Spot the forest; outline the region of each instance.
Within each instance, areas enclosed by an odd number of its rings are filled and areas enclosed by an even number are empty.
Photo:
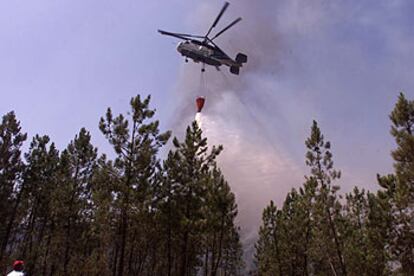
[[[287,194],[282,206],[278,207],[272,202],[263,210],[262,221],[256,246],[255,260],[257,267],[256,275],[407,275],[414,275],[414,101],[408,100],[402,92],[395,106],[389,117],[391,121],[391,134],[395,140],[396,147],[391,154],[394,161],[394,173],[387,175],[377,175],[378,191],[372,192],[355,186],[350,193],[343,195],[338,192],[340,188],[335,182],[341,177],[341,172],[334,167],[331,143],[325,139],[317,123],[313,122],[310,135],[305,142],[307,150],[305,158],[309,171],[302,186],[297,189],[293,189]]]
[[[98,153],[98,149],[92,144],[90,132],[82,127],[65,149],[59,150],[48,136],[36,135],[29,140],[14,111],[4,114],[0,125],[0,233],[0,271],[4,274],[10,270],[13,259],[25,260],[25,273],[29,275],[247,275],[414,275],[414,102],[401,93],[390,115],[391,131],[396,147],[391,154],[394,161],[393,174],[377,176],[379,189],[371,192],[357,186],[349,194],[341,194],[337,181],[342,173],[334,167],[331,143],[326,140],[317,122],[313,122],[309,136],[305,142],[307,149],[305,161],[310,170],[301,187],[290,190],[281,206],[277,206],[273,201],[264,209],[254,257],[254,268],[246,272],[237,217],[237,201],[217,162],[217,158],[223,150],[223,146],[210,146],[196,122],[187,127],[184,139],[173,138],[170,131],[162,132],[150,106],[150,96],[143,98],[139,95],[131,99],[128,113],[114,115],[109,107],[99,122],[99,129],[113,149],[113,158]],[[170,140],[173,144],[164,159],[160,159],[160,152]],[[23,152],[23,143],[29,143],[28,151]]]

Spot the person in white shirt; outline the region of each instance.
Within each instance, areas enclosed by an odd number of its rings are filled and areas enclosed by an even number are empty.
[[[25,275],[23,271],[24,269],[24,262],[21,260],[15,260],[13,264],[13,271],[12,271],[6,275],[9,276],[23,276]]]

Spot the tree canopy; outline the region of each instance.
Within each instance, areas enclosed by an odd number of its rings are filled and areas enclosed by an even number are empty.
[[[99,122],[99,129],[113,149],[113,158],[98,153],[89,131],[81,128],[64,150],[59,150],[47,135],[32,136],[27,150],[23,153],[23,145],[27,138],[14,112],[4,114],[0,124],[0,214],[3,222],[0,226],[0,269],[3,274],[10,270],[12,260],[24,259],[26,275],[206,275],[245,275],[240,230],[236,222],[238,211],[235,197],[216,159],[223,150],[222,145],[212,147],[195,121],[189,125],[182,140],[172,136],[171,131],[161,131],[159,122],[154,119],[155,111],[150,106],[151,98],[138,96],[131,98],[129,112],[115,116],[109,107]],[[379,189],[371,192],[357,186],[349,193],[341,194],[338,182],[342,173],[334,165],[333,148],[316,121],[312,122],[309,136],[306,140],[305,162],[309,170],[300,186],[290,189],[280,207],[272,200],[264,210],[255,248],[253,275],[414,275],[414,102],[401,93],[390,115],[392,136],[397,147],[390,152],[394,162],[393,174],[377,176]],[[169,143],[170,147],[165,158],[161,159],[160,151]]]

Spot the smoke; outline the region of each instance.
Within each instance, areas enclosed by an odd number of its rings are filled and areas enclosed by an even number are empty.
[[[202,128],[210,144],[222,144],[225,149],[218,161],[236,196],[239,210],[238,222],[241,227],[246,260],[250,263],[252,255],[263,208],[268,204],[270,200],[275,200],[280,203],[288,190],[300,183],[301,175],[295,163],[284,150],[280,147],[276,137],[267,136],[266,131],[267,126],[256,120],[255,113],[250,113],[246,106],[240,101],[237,94],[224,93],[219,103],[212,106],[208,112],[202,113],[198,120],[202,123]]]
[[[295,120],[295,113],[298,109],[297,102],[283,92],[283,75],[286,70],[287,57],[292,56],[289,52],[280,32],[278,22],[284,8],[275,1],[251,1],[245,0],[236,2],[227,10],[215,32],[224,27],[236,17],[242,16],[244,20],[217,39],[218,45],[234,58],[239,51],[248,55],[248,63],[242,68],[239,76],[230,75],[227,67],[222,66],[220,72],[209,66],[204,74],[200,73],[201,65],[195,64],[185,64],[182,69],[176,91],[180,102],[177,111],[179,115],[174,125],[175,134],[180,133],[194,116],[195,108],[194,103],[196,96],[206,96],[206,104],[201,114],[197,113],[196,120],[201,125],[210,145],[224,145],[224,151],[219,159],[219,163],[237,198],[239,213],[238,219],[242,230],[242,239],[245,249],[247,262],[251,261],[254,245],[261,219],[261,211],[272,200],[281,203],[287,193],[292,187],[300,185],[303,179],[302,166],[285,147],[290,135],[292,126]],[[196,33],[204,33],[212,22],[221,7],[219,1],[200,4],[189,20],[197,25]],[[310,22],[313,15],[308,15]]]
[[[394,45],[395,37],[394,26],[389,25],[385,18],[399,18],[394,15],[403,10],[404,6],[383,1],[375,7],[355,1],[351,3],[321,0],[263,0],[257,1],[239,0],[232,3],[213,33],[218,31],[239,16],[244,17],[242,21],[218,38],[216,42],[226,53],[234,58],[238,51],[248,55],[248,63],[241,68],[240,76],[231,75],[223,65],[219,73],[211,66],[201,75],[201,65],[191,63],[183,64],[176,89],[177,109],[173,129],[178,137],[194,117],[196,96],[205,96],[206,102],[199,120],[210,145],[221,144],[225,147],[218,161],[237,198],[239,209],[239,222],[242,228],[247,261],[251,260],[254,243],[260,223],[262,210],[272,199],[280,206],[289,190],[302,184],[307,172],[303,162],[305,152],[304,141],[308,134],[312,119],[322,120],[323,130],[329,130],[327,137],[336,142],[342,141],[343,146],[335,147],[337,155],[346,157],[337,163],[353,170],[352,177],[344,175],[350,186],[356,183],[375,183],[376,166],[383,169],[389,165],[387,141],[376,137],[385,137],[388,131],[386,112],[389,108],[390,95],[384,91],[399,91],[393,86],[397,79],[379,84],[376,80],[388,77],[385,69],[392,57],[405,63],[413,58],[399,54],[398,48],[386,49],[388,56],[380,52],[373,58],[373,49],[381,49],[370,40],[365,39],[369,34],[378,33],[384,42],[381,46]],[[188,20],[189,30],[176,30],[186,32],[204,34],[212,23],[223,3],[219,1],[206,1],[197,5]],[[404,74],[400,74],[398,81],[412,85],[412,80]],[[361,154],[354,156],[349,155],[349,149],[359,147]],[[371,142],[368,146],[363,140],[370,136]],[[339,38],[338,32],[348,37]],[[374,92],[377,101],[371,101]],[[405,45],[414,45],[405,40]],[[188,5],[195,5],[189,0]],[[377,120],[383,117],[384,122]]]

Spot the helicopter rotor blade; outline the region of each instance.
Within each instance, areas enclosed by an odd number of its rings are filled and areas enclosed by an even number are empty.
[[[229,5],[228,1],[227,3],[226,1],[223,7],[218,15],[210,28],[205,36],[206,38],[210,34],[212,30],[217,24],[222,16],[228,7]]]
[[[174,37],[185,40],[188,40],[188,38],[175,33],[166,32],[166,31],[159,30],[157,31],[163,35],[171,36]]]
[[[229,29],[236,24],[242,20],[242,18],[240,17],[238,18],[231,23],[226,27],[223,29],[212,38],[210,39],[213,40]]]
[[[171,36],[185,40],[188,40],[190,38],[204,38],[203,36],[187,34],[178,33],[174,33],[161,30],[159,30],[157,31],[163,35]]]

